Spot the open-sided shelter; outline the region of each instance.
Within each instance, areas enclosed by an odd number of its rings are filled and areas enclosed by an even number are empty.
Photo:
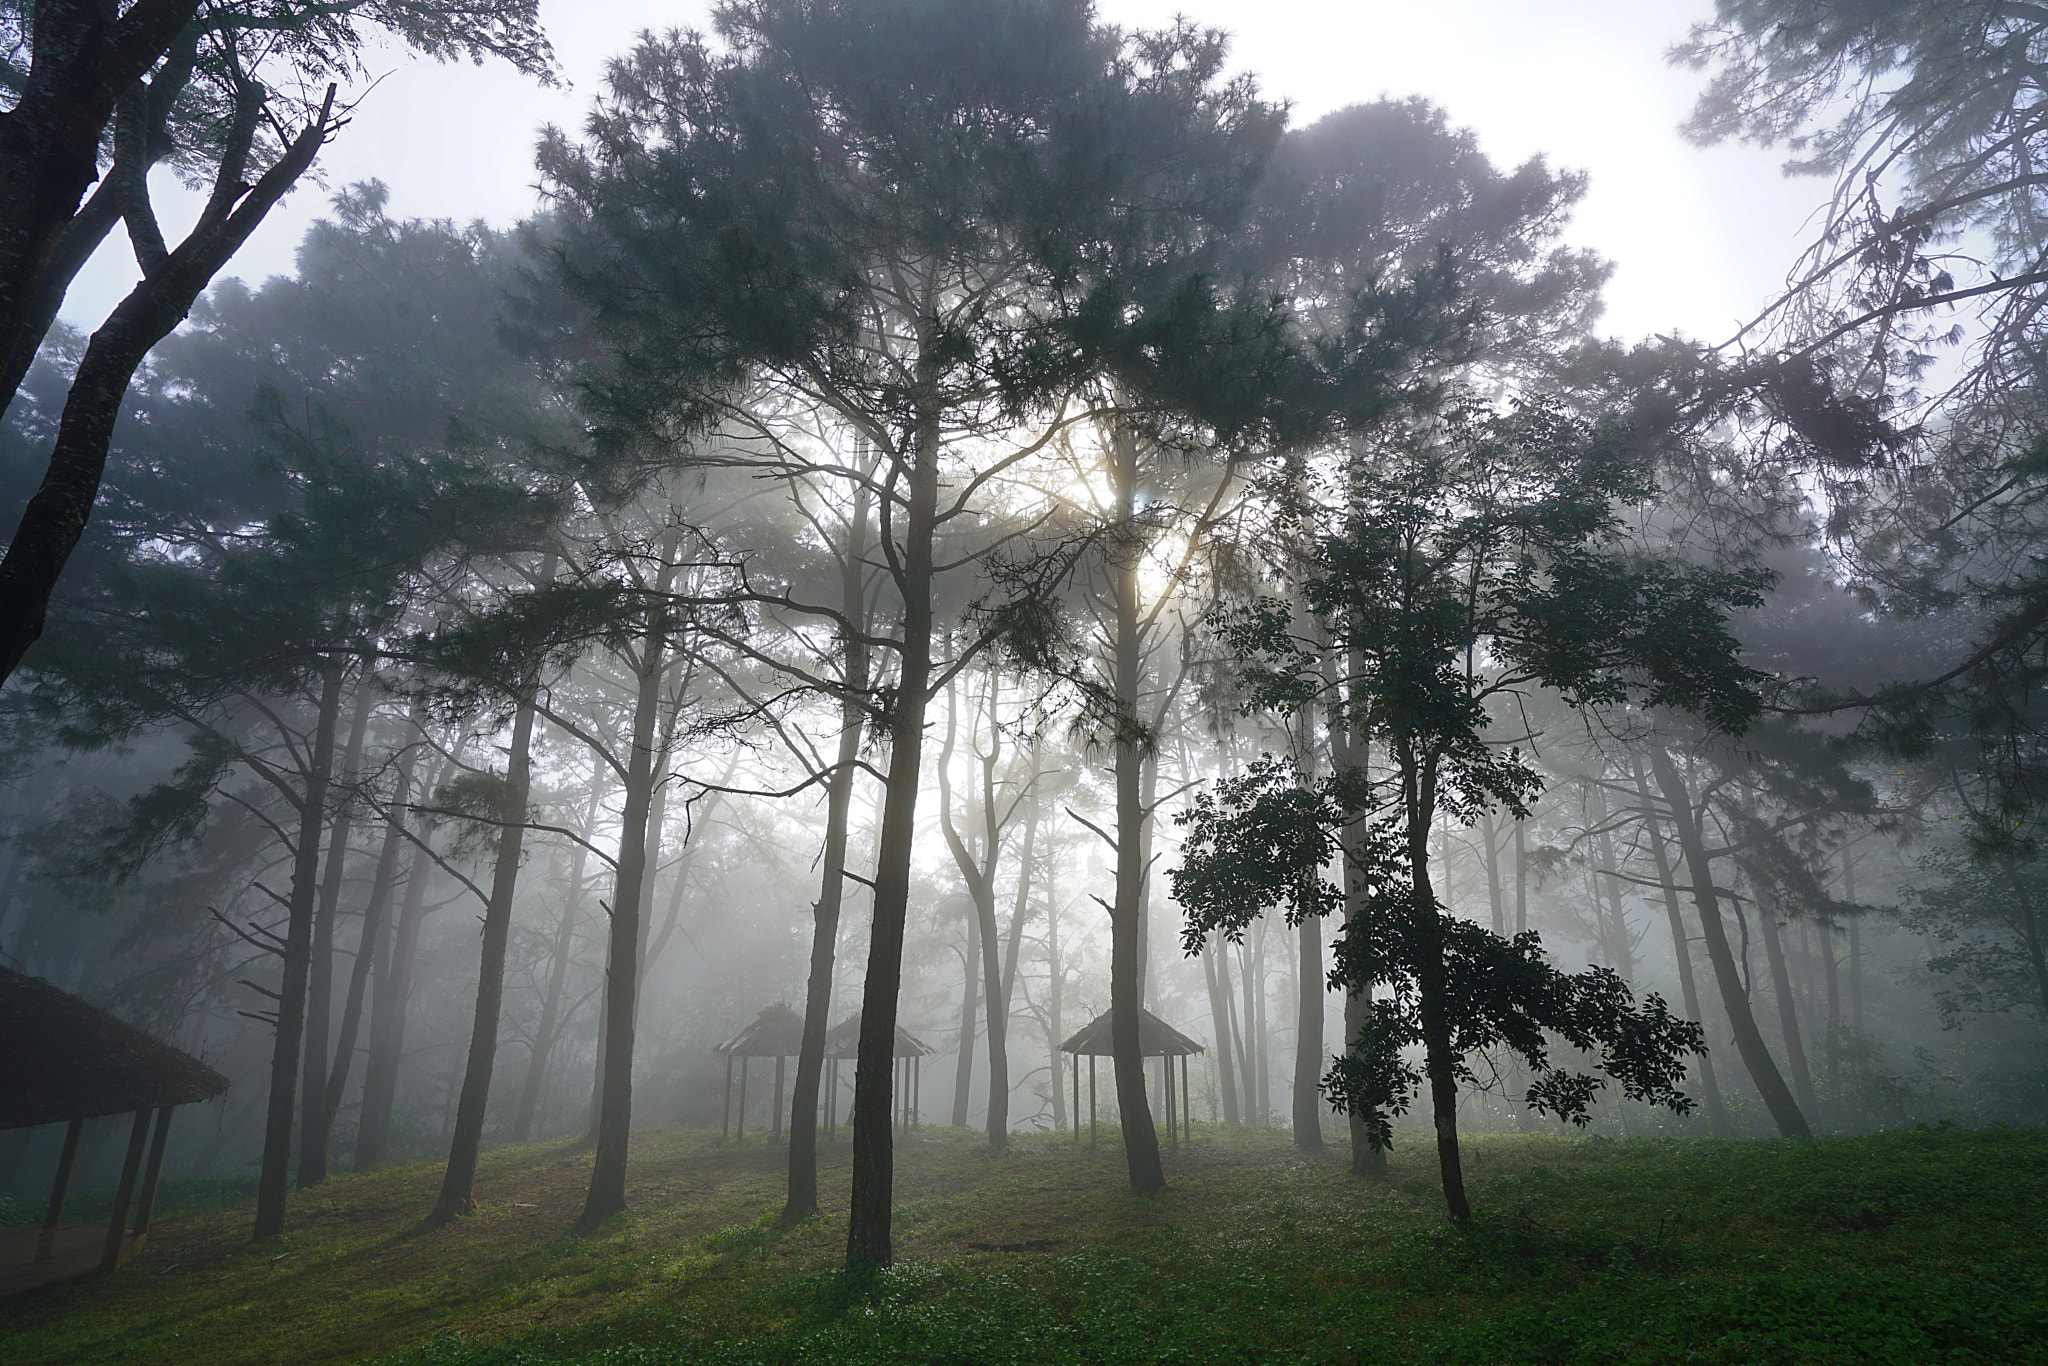
[[[0,967],[0,1130],[63,1123],[68,1125],[42,1226],[0,1234],[0,1296],[90,1272],[115,1269],[143,1245],[148,1232],[174,1107],[213,1099],[229,1086],[228,1079],[205,1064],[45,981]],[[128,1146],[106,1229],[62,1225],[62,1213],[87,1120],[132,1114]]]
[[[747,1067],[749,1058],[772,1057],[775,1063],[772,1132],[779,1135],[782,1127],[786,1058],[797,1056],[801,1049],[802,1018],[786,1004],[778,1003],[762,1010],[755,1020],[733,1036],[714,1047],[726,1060],[725,1094],[721,1129],[722,1135],[732,1133],[734,1060],[739,1059],[738,1133],[744,1134],[746,1119]]]
[[[895,1124],[907,1130],[920,1123],[921,1060],[935,1051],[899,1024],[895,1030],[892,1053],[896,1069],[893,1090]],[[857,1014],[842,1021],[827,1032],[825,1050],[827,1072],[825,1125],[828,1134],[836,1133],[841,1063],[858,1058],[861,1017]]]
[[[1202,1044],[1140,1008],[1140,1057],[1160,1057],[1166,1126],[1170,1142],[1176,1146],[1184,1136],[1191,1141],[1188,1057],[1206,1051]],[[1089,1140],[1092,1146],[1096,1140],[1097,1058],[1111,1056],[1111,1013],[1106,1011],[1061,1044],[1059,1051],[1075,1055],[1073,1082],[1073,1115],[1077,1143],[1080,1137],[1080,1058],[1088,1057],[1089,1097]],[[1173,1059],[1179,1058],[1179,1096],[1175,1092]]]

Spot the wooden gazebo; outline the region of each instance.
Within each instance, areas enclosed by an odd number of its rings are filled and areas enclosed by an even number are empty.
[[[1140,1008],[1140,1056],[1160,1058],[1166,1126],[1170,1142],[1176,1147],[1183,1138],[1192,1139],[1189,1097],[1188,1057],[1206,1051],[1202,1044]],[[1111,1013],[1106,1011],[1060,1044],[1060,1051],[1075,1055],[1073,1086],[1073,1111],[1076,1142],[1080,1141],[1080,1057],[1088,1057],[1089,1139],[1091,1146],[1096,1142],[1097,1058],[1111,1056]],[[1175,1096],[1173,1059],[1180,1059],[1179,1096]]]
[[[935,1051],[899,1024],[895,1029],[892,1053],[897,1067],[892,1092],[895,1099],[894,1123],[907,1130],[920,1123],[921,1060]],[[825,1126],[828,1134],[836,1134],[841,1062],[858,1058],[861,1016],[854,1014],[827,1032],[825,1047],[827,1073]]]
[[[0,1130],[63,1123],[68,1125],[42,1226],[0,1233],[0,1297],[94,1271],[113,1270],[140,1249],[146,1239],[166,1148],[171,1112],[178,1105],[208,1101],[228,1088],[228,1079],[208,1066],[46,982],[0,967]],[[106,1228],[63,1225],[62,1215],[86,1120],[123,1114],[133,1114],[124,1163]]]
[[[775,1060],[774,1103],[770,1132],[779,1135],[782,1131],[786,1058],[797,1056],[801,1049],[802,1018],[786,1004],[778,1003],[763,1010],[756,1019],[732,1037],[715,1046],[715,1051],[726,1056],[725,1094],[721,1128],[722,1136],[733,1132],[733,1101],[734,1059],[739,1059],[738,1133],[743,1135],[746,1121],[747,1065],[750,1058],[771,1057]]]

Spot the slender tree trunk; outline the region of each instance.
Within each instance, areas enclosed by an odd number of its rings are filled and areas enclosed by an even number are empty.
[[[1272,1098],[1272,1060],[1268,1013],[1270,990],[1266,942],[1270,928],[1269,922],[1262,920],[1254,932],[1245,977],[1249,998],[1250,1020],[1248,1026],[1248,1039],[1251,1050],[1255,1123],[1271,1127],[1275,1119]]]
[[[1320,1151],[1324,1144],[1321,1121],[1323,1108],[1319,1085],[1325,1062],[1324,999],[1326,989],[1320,914],[1303,914],[1296,928],[1297,952],[1295,992],[1296,1006],[1296,1038],[1291,1103],[1293,1142],[1298,1149]],[[1304,780],[1312,786],[1316,779],[1315,710],[1308,706],[1299,716],[1298,766]],[[1304,905],[1318,906],[1322,871],[1318,869],[1305,873]]]
[[[625,1184],[631,1117],[632,1075],[648,850],[654,790],[663,777],[666,755],[657,753],[657,731],[664,678],[669,662],[666,631],[658,625],[645,636],[634,669],[637,685],[630,754],[624,784],[622,823],[610,921],[593,1170],[579,1229],[588,1232],[625,1209]],[[654,590],[657,597],[667,593],[674,578],[678,535],[672,531],[663,539]]]
[[[1660,831],[1639,757],[1634,762],[1634,778],[1644,812],[1644,824],[1656,874],[1662,890],[1685,1010],[1689,1020],[1704,1020],[1690,952],[1689,937],[1685,928],[1667,848]],[[1697,1059],[1706,1100],[1710,1129],[1716,1137],[1726,1138],[1732,1135],[1711,1052],[1702,1052]]]
[[[1321,1124],[1323,1106],[1319,1085],[1325,1059],[1322,944],[1319,917],[1305,915],[1297,928],[1298,949],[1296,1042],[1292,1103],[1294,1147],[1319,1151],[1324,1145]]]
[[[1028,922],[1036,840],[1040,821],[1040,807],[1037,792],[1034,754],[1033,786],[1026,800],[1025,824],[1019,842],[1017,884],[999,980],[992,984],[995,994],[989,1009],[991,1021],[1000,1021],[999,1033],[991,1044],[991,1095],[996,1094],[995,1079],[1000,1075],[1002,1104],[1000,1128],[992,1101],[990,1137],[999,1131],[1005,1135],[1003,1146],[1007,1146],[1009,1089],[1007,1055],[1007,1039],[1024,929]]]
[[[326,1114],[330,1129],[340,1110],[352,1069],[371,970],[388,935],[385,919],[396,877],[403,837],[397,825],[397,811],[410,801],[412,781],[416,765],[416,751],[408,746],[399,759],[392,800],[393,809],[364,911],[355,959],[351,968],[342,1020],[327,1081]]]
[[[1604,791],[1597,782],[1592,785],[1592,816],[1599,831],[1595,839],[1595,850],[1602,873],[1598,880],[1607,904],[1611,938],[1609,952],[1611,966],[1624,981],[1633,984],[1635,979],[1634,945],[1620,893],[1620,883],[1612,874],[1616,871],[1612,842],[1607,828],[1609,813]]]
[[[1342,866],[1345,936],[1364,935],[1370,876],[1359,860],[1372,832],[1370,811],[1361,805],[1347,812],[1342,838]],[[1358,722],[1339,713],[1330,729],[1333,767],[1338,774],[1355,773],[1362,779],[1370,778],[1370,738]],[[1383,1180],[1390,1175],[1388,1155],[1372,1142],[1374,1118],[1370,1111],[1348,1116],[1352,1174]],[[1343,1007],[1344,1048],[1347,1056],[1356,1056],[1371,1010],[1370,987],[1346,991]],[[1363,677],[1365,666],[1361,651],[1351,652],[1347,666],[1350,678]],[[1333,696],[1339,691],[1335,657],[1326,664],[1326,678]],[[1358,639],[1356,622],[1350,632],[1354,640]]]
[[[1149,814],[1143,806],[1142,771],[1146,742],[1133,732],[1142,676],[1139,556],[1135,546],[1125,547],[1112,566],[1114,626],[1112,666],[1113,695],[1134,721],[1119,726],[1115,745],[1116,877],[1111,919],[1111,1049],[1129,1180],[1132,1190],[1145,1194],[1165,1188],[1165,1180],[1156,1130],[1147,1099],[1141,1039],[1143,920],[1146,874],[1142,828]],[[1137,455],[1135,437],[1120,426],[1112,430],[1110,446],[1117,504],[1121,516],[1136,515]]]
[[[1442,1187],[1450,1216],[1459,1223],[1471,1220],[1471,1210],[1464,1186],[1457,1119],[1457,1057],[1454,1051],[1443,949],[1442,923],[1444,911],[1430,879],[1429,836],[1435,817],[1434,774],[1412,756],[1399,755],[1406,793],[1408,849],[1415,905],[1421,921],[1416,964],[1419,1022],[1425,1050],[1424,1069],[1430,1092]]]
[[[318,864],[328,785],[331,776],[342,686],[343,662],[339,656],[327,658],[321,669],[321,695],[300,808],[289,903],[283,978],[279,995],[264,1148],[261,1160],[254,1237],[260,1241],[283,1232],[299,1056],[303,1037],[314,916],[318,891]]]
[[[860,1023],[852,1119],[852,1183],[848,1222],[847,1271],[859,1282],[892,1261],[894,1046],[920,783],[923,735],[931,690],[934,552],[941,440],[936,418],[928,413],[920,419],[908,465],[904,532],[891,564],[901,601],[903,631],[893,710],[889,718],[890,758],[884,789],[873,898],[874,909]]]
[[[549,976],[513,1126],[512,1141],[520,1144],[530,1140],[556,1037],[561,1027],[561,1009],[573,953],[575,927],[580,917],[589,849],[583,843],[572,845],[567,893],[552,949]],[[608,772],[600,762],[594,770],[588,808],[581,828],[584,840],[594,839]]]
[[[793,1090],[785,1222],[806,1218],[818,1211],[817,1139],[825,1041],[829,1029],[837,942],[845,888],[851,805],[870,683],[868,646],[858,634],[841,632],[844,659],[837,763],[827,786],[827,807],[819,897],[816,903],[803,1028]],[[846,542],[840,556],[842,616],[860,633],[868,629],[863,563],[867,550],[868,495],[864,484],[857,490]],[[862,448],[862,467],[873,467]]]
[[[1862,989],[1862,956],[1860,944],[1860,914],[1852,909],[1848,923],[1849,995],[1851,1028],[1861,1035],[1864,1029]],[[1843,897],[1853,908],[1856,901],[1854,877],[1854,861],[1848,849],[1844,848],[1842,856]]]
[[[354,786],[359,781],[364,742],[375,693],[372,666],[366,655],[358,679],[342,770],[342,794],[332,821],[313,930],[302,1075],[300,1154],[295,1185],[302,1190],[323,1182],[328,1176],[332,1115],[327,1102],[329,1066],[330,1029],[333,1022],[333,987],[334,943],[343,880],[353,828]]]
[[[1267,1121],[1267,1106],[1263,1088],[1261,1061],[1263,1045],[1258,1026],[1259,1013],[1255,1001],[1255,992],[1262,994],[1263,985],[1251,943],[1241,942],[1238,946],[1241,1007],[1239,1014],[1240,1036],[1240,1076],[1244,1089],[1242,1110],[1247,1126],[1264,1126]]]
[[[966,922],[966,947],[962,957],[963,980],[959,1035],[950,1123],[955,1127],[966,1127],[970,1115],[972,1078],[979,1032],[979,1012],[981,983],[980,958],[980,918],[970,909]]]
[[[515,714],[499,816],[498,846],[483,927],[478,982],[468,1054],[444,1181],[429,1222],[444,1222],[475,1211],[474,1185],[498,1043],[505,964],[531,784],[531,745],[538,680],[532,676],[523,680]],[[542,583],[553,579],[552,556],[540,575]]]
[[[1484,847],[1484,866],[1487,883],[1492,928],[1495,935],[1505,937],[1507,930],[1500,862],[1499,833],[1493,812],[1490,808],[1482,813],[1480,829]]]
[[[1528,931],[1528,866],[1526,846],[1526,821],[1519,819],[1514,824],[1516,894],[1515,903],[1515,933],[1519,935]]]
[[[1063,1025],[1064,979],[1064,963],[1059,937],[1060,904],[1056,878],[1060,862],[1056,845],[1048,857],[1046,867],[1047,957],[1049,973],[1048,1000],[1048,1040],[1049,1074],[1053,1081],[1055,1127],[1063,1131],[1068,1120],[1065,1091],[1058,1083],[1061,1078],[1061,1044],[1066,1037]],[[1078,1054],[1072,1061],[1078,1069]]]
[[[1217,943],[1212,938],[1201,954],[1211,1011],[1219,1080],[1219,1089],[1224,1122],[1234,1127],[1240,1123],[1237,1089],[1232,1054],[1232,1033],[1229,1016],[1228,983],[1219,979]]]
[[[1751,881],[1758,895],[1758,919],[1773,983],[1775,1000],[1796,1098],[1802,1113],[1811,1117],[1819,1112],[1805,1053],[1798,1011],[1779,924],[1776,898],[1762,879],[1752,872]]]
[[[1708,952],[1738,1052],[1767,1109],[1785,1137],[1809,1137],[1812,1130],[1771,1057],[1751,1011],[1749,999],[1720,915],[1707,851],[1686,784],[1662,746],[1651,745],[1649,759],[1685,861]]]
[[[378,968],[353,1166],[359,1172],[382,1167],[389,1158],[391,1125],[420,935],[427,912],[424,899],[434,866],[425,851],[415,848],[410,859],[403,900],[388,951]]]

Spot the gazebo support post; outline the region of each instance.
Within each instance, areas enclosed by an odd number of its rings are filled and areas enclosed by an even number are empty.
[[[824,1119],[827,1138],[836,1138],[836,1127],[839,1074],[838,1060],[835,1058],[826,1060],[825,1111]]]
[[[71,1120],[68,1124],[50,1197],[35,1254],[35,1260],[45,1260],[51,1255],[77,1157],[85,1121],[81,1118]]]
[[[1188,1056],[1183,1054],[1181,1058],[1182,1119],[1185,1135],[1188,1143],[1192,1145],[1192,1118],[1191,1095],[1189,1087],[1189,1063]]]
[[[138,1249],[148,1232],[166,1151],[173,1106],[163,1106],[157,1110],[155,1130],[144,1174],[132,1230]]]
[[[128,1213],[134,1196],[148,1136],[151,1111],[145,1108],[135,1111],[126,1154],[110,1217],[100,1267],[101,1272],[112,1271],[118,1266]]]
[[[1091,1150],[1095,1149],[1098,1141],[1097,1122],[1097,1075],[1096,1058],[1094,1054],[1089,1054],[1089,1141]]]
[[[912,1092],[912,1113],[916,1126],[921,1128],[921,1056],[914,1056],[912,1060],[913,1079]]]
[[[785,1058],[778,1054],[775,1060],[775,1098],[772,1131],[773,1135],[779,1137],[783,1130],[784,1083],[785,1075]]]
[[[722,1139],[730,1136],[733,1071],[733,1058],[729,1052],[726,1057],[725,1079],[721,1120],[721,1135]]]
[[[1074,1057],[1072,1085],[1073,1093],[1072,1115],[1074,1134],[1077,1146],[1080,1142],[1081,1128],[1080,1105],[1080,1058],[1077,1053]]]
[[[735,1139],[743,1139],[745,1126],[745,1110],[747,1095],[747,1076],[749,1059],[743,1054],[740,1058],[740,1067],[737,1122],[735,1132]]]

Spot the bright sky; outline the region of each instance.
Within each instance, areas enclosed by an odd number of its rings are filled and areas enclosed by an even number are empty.
[[[1481,148],[1502,166],[1536,155],[1591,174],[1591,188],[1569,237],[1617,262],[1603,329],[1626,338],[1675,330],[1719,342],[1781,282],[1824,185],[1779,178],[1774,155],[1743,149],[1695,150],[1675,133],[1702,79],[1664,64],[1663,51],[1711,8],[1711,0],[1400,0],[1097,0],[1103,18],[1128,26],[1156,26],[1178,13],[1235,33],[1235,61],[1258,76],[1266,95],[1291,101],[1299,124],[1359,100],[1419,93],[1477,132]],[[570,85],[545,91],[502,68],[445,67],[392,54],[385,79],[361,98],[350,126],[321,154],[325,187],[306,185],[274,213],[226,271],[252,281],[291,270],[293,251],[308,222],[324,214],[332,188],[375,176],[391,186],[394,215],[510,223],[534,204],[531,150],[539,125],[579,126],[607,58],[627,47],[638,29],[705,25],[708,1],[543,0],[543,17]],[[67,301],[66,318],[90,330],[135,278],[123,241],[111,241]]]

